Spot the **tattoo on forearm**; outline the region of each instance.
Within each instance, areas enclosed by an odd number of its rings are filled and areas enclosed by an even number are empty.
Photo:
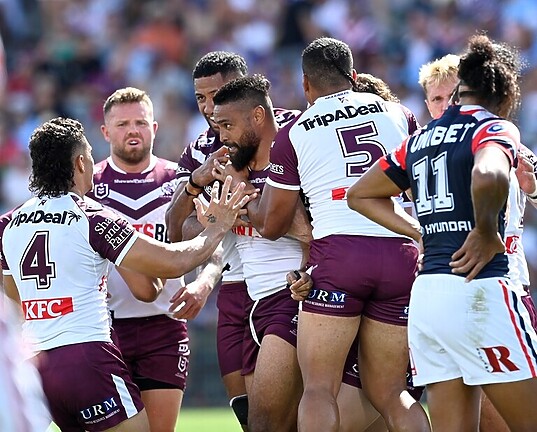
[[[214,215],[210,214],[208,215],[206,215],[206,217],[209,223],[215,223],[216,221],[216,217]]]

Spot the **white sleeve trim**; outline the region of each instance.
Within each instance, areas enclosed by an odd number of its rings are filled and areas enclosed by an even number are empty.
[[[125,256],[138,238],[139,237],[137,232],[135,231],[132,236],[128,241],[118,256],[114,263],[115,265],[120,266]]]
[[[297,191],[300,190],[300,186],[296,185],[289,185],[273,181],[272,179],[268,178],[266,180],[266,184],[268,184],[273,187],[281,189]]]

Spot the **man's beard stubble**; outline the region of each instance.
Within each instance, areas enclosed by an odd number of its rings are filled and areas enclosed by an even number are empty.
[[[144,148],[144,147],[137,149],[133,149],[128,147],[124,147],[120,149],[116,149],[115,153],[117,157],[126,163],[134,165],[139,163],[145,159],[149,154],[151,150],[150,148]]]
[[[259,146],[260,140],[253,132],[249,131],[242,134],[239,141],[242,145],[241,146],[235,145],[231,146],[237,149],[233,152],[230,152],[230,161],[232,165],[237,171],[241,171],[248,166],[256,154],[257,150]]]

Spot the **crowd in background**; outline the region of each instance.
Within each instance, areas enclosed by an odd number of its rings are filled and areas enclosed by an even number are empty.
[[[527,64],[524,71],[522,108],[517,119],[525,145],[537,150],[537,54],[537,1],[531,0],[177,0],[0,0],[0,34],[3,40],[7,75],[3,77],[5,89],[0,106],[0,210],[12,208],[28,197],[29,160],[27,144],[34,127],[57,115],[73,117],[82,122],[93,147],[95,160],[100,160],[108,154],[108,144],[101,138],[102,101],[117,88],[129,85],[146,90],[154,102],[156,119],[160,125],[155,148],[157,156],[177,160],[186,144],[207,127],[205,121],[198,113],[193,92],[191,71],[198,58],[210,50],[233,51],[245,56],[251,71],[265,74],[272,83],[271,95],[277,106],[302,109],[306,106],[301,87],[300,53],[315,36],[327,35],[346,41],[354,52],[356,70],[381,77],[424,124],[429,120],[418,81],[419,66],[446,53],[460,53],[470,34],[483,29],[494,39],[508,42],[521,50]],[[537,267],[537,218],[529,208],[525,244],[530,265]]]

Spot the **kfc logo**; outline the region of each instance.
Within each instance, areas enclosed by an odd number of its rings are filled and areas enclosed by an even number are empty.
[[[63,298],[46,299],[32,300],[27,300],[22,302],[22,306],[24,314],[26,320],[52,319],[73,312],[73,306],[72,297],[67,297]]]

